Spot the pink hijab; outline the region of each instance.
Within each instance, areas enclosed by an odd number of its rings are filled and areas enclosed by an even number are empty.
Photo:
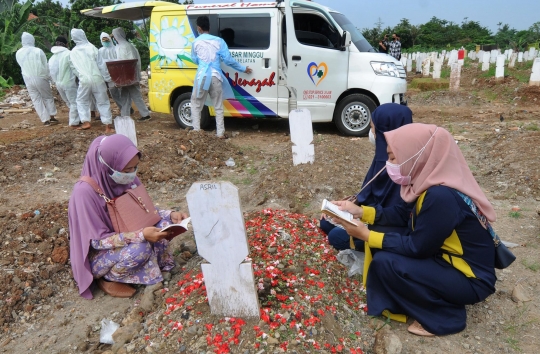
[[[473,176],[459,148],[450,133],[443,128],[432,125],[413,123],[388,132],[384,133],[388,145],[394,154],[398,164],[408,161],[401,166],[401,175],[411,175],[411,185],[401,186],[401,198],[407,202],[413,202],[425,191],[432,186],[443,185],[457,190],[471,198],[482,213],[492,222],[496,220],[496,214],[493,208]],[[418,156],[406,161],[421,150],[425,145],[425,150]],[[418,160],[411,173],[410,173],[417,158]]]
[[[90,287],[93,281],[88,255],[91,240],[99,240],[115,234],[107,209],[105,201],[100,197],[88,183],[79,181],[75,185],[69,201],[68,216],[70,235],[70,256],[73,274],[79,288],[80,295],[85,298],[92,299],[92,295]],[[121,171],[135,155],[140,153],[131,140],[123,135],[117,134],[109,136],[100,136],[91,143],[84,162],[81,176],[90,176],[97,182],[107,197],[112,198],[119,196],[132,186],[116,184],[109,175],[113,172],[98,160],[100,154],[104,161],[115,170]],[[133,184],[140,185],[140,181],[137,177]]]

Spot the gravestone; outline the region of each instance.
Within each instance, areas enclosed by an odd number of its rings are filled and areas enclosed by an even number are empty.
[[[291,140],[294,145],[292,146],[293,164],[294,165],[309,163],[313,163],[315,158],[314,153],[314,145],[312,144],[313,138],[313,132],[311,116],[309,110],[305,109],[298,109],[290,112],[289,117],[290,132]],[[351,117],[351,120],[358,119],[362,119],[362,117]]]
[[[407,72],[411,72],[412,70],[412,65],[413,61],[412,58],[408,58],[407,60],[407,64],[406,68]]]
[[[509,68],[513,68],[515,67],[515,63],[518,55],[517,53],[512,53],[511,57],[510,58],[508,66]]]
[[[431,61],[429,56],[422,61],[422,74],[424,77],[428,77],[430,75],[430,71]]]
[[[493,50],[491,50],[490,54],[490,58],[489,60],[490,64],[495,63],[496,63],[497,55],[498,57],[499,51],[495,49]]]
[[[540,58],[535,58],[533,64],[532,69],[532,73],[531,73],[529,85],[532,86],[540,86]]]
[[[480,63],[483,59],[484,51],[482,50],[480,50],[477,54],[477,58],[479,61]]]
[[[506,60],[510,61],[511,58],[514,53],[513,49],[509,49],[508,52],[506,59]]]
[[[536,56],[536,51],[535,47],[530,47],[528,56],[528,60],[534,60],[534,59]]]
[[[419,73],[421,73],[422,58],[421,55],[417,55],[416,60],[415,72],[418,74]]]
[[[435,80],[439,80],[441,76],[441,72],[443,61],[443,59],[441,58],[437,58],[434,63],[433,74],[433,79]]]
[[[523,52],[519,52],[518,55],[518,60],[517,58],[518,63],[524,62],[523,61],[524,54]]]
[[[509,58],[508,51],[509,53],[508,49],[506,49],[503,54],[505,55],[506,60],[510,59]]]
[[[464,48],[457,51],[457,59],[459,64],[462,65],[464,64],[465,52]]]
[[[474,61],[475,59],[476,61],[476,57],[477,53],[474,51],[470,51],[469,54],[469,58]]]
[[[461,66],[459,63],[455,63],[451,65],[450,82],[450,88],[449,86],[450,91],[459,91],[460,84],[460,80]]]
[[[506,56],[503,54],[502,54],[497,57],[496,66],[496,71],[495,76],[497,80],[501,80],[504,79],[504,67]]]
[[[489,70],[490,62],[490,52],[484,52],[484,55],[482,61],[482,71],[487,71]]]
[[[523,57],[523,61],[529,61],[529,52],[527,51],[525,51]]]
[[[198,252],[208,263],[201,264],[208,300],[212,315],[232,317],[259,317],[260,310],[251,262],[243,262],[249,253],[249,249],[237,187],[229,182],[218,182],[209,181],[193,183],[186,196]]]

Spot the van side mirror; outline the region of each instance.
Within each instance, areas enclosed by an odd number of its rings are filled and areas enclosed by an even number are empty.
[[[344,31],[341,40],[341,46],[340,50],[343,51],[348,47],[351,45],[351,35],[348,31]]]

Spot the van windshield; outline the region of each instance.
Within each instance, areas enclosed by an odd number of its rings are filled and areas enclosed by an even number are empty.
[[[351,34],[351,39],[354,44],[360,52],[377,52],[365,38],[361,33],[343,14],[335,12],[330,12],[331,15],[341,28]]]

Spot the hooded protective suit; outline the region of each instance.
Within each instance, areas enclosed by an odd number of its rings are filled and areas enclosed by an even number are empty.
[[[71,51],[70,56],[70,64],[73,71],[79,79],[79,85],[77,95],[77,103],[78,111],[81,122],[90,122],[91,98],[93,96],[103,124],[112,124],[112,115],[110,109],[110,104],[107,92],[107,87],[104,79],[110,78],[108,71],[104,71],[98,66],[97,61],[98,52],[97,48],[88,41],[83,30],[75,28],[71,30],[71,36],[76,45]]]
[[[100,36],[102,47],[98,49],[98,57],[97,62],[99,67],[102,72],[106,71],[108,74],[108,69],[106,65],[106,61],[111,60],[117,59],[116,49],[110,37],[106,32],[102,32]],[[118,106],[121,111],[121,107],[120,89],[116,87],[109,86],[109,91],[113,99]],[[109,75],[108,77],[104,77],[105,81],[108,83],[112,81]],[[102,40],[107,37],[109,40],[107,43]]]
[[[54,101],[50,84],[50,80],[49,69],[47,63],[47,59],[44,53],[41,49],[35,47],[35,38],[27,32],[23,32],[21,40],[23,47],[16,52],[16,58],[17,62],[21,68],[23,78],[28,91],[37,113],[42,122],[46,122],[50,120],[51,116],[55,116],[57,112]]]
[[[70,53],[69,49],[61,46],[54,46],[50,49],[53,55],[49,60],[49,67],[51,78],[55,84],[61,97],[69,108],[69,126],[75,126],[80,124],[76,101],[78,86],[76,82],[76,78],[71,68],[69,59],[70,57]]]
[[[149,111],[142,97],[139,84],[128,86],[121,87],[121,116],[130,116],[131,101],[133,100],[139,111],[142,117],[149,117]],[[140,82],[140,77],[141,63],[140,56],[136,48],[132,44],[127,41],[125,31],[121,28],[117,28],[113,30],[113,35],[118,43],[116,47],[117,59],[121,60],[132,59],[138,59],[137,72],[137,78]]]

